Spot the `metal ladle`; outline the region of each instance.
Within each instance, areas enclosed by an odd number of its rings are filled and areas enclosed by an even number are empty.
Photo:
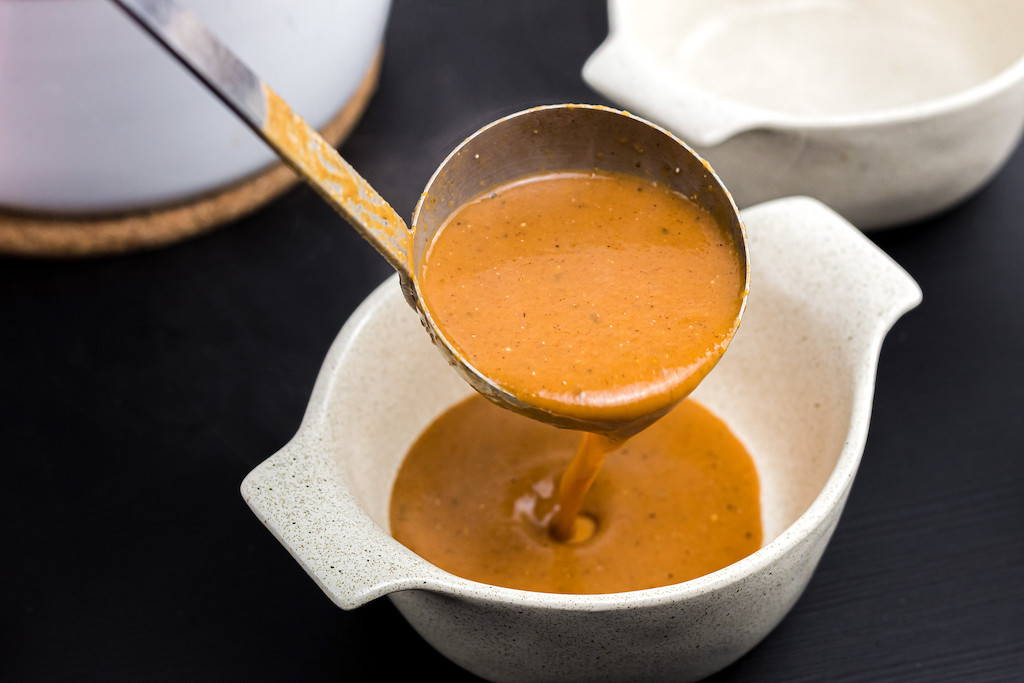
[[[746,238],[734,201],[712,170],[688,147],[665,130],[630,114],[601,106],[568,104],[537,107],[504,117],[482,128],[456,148],[433,174],[415,209],[411,231],[388,203],[309,125],[295,114],[267,84],[232,53],[196,16],[172,0],[113,0],[207,86],[391,263],[400,275],[403,292],[436,345],[456,369],[477,391],[504,407],[557,426],[592,431],[610,431],[616,426],[539,409],[512,395],[471,365],[437,326],[423,302],[416,276],[434,235],[453,211],[484,190],[533,174],[567,170],[599,170],[623,172],[659,181],[704,207],[730,231],[739,250],[745,276],[743,305],[749,277]],[[735,323],[742,315],[741,304]]]

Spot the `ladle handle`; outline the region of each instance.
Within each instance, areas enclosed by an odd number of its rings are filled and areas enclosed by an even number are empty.
[[[196,76],[232,110],[390,262],[395,269],[408,277],[410,233],[404,221],[384,199],[340,156],[336,150],[286,104],[261,78],[248,67],[190,11],[177,4],[176,0],[112,0],[149,33]]]

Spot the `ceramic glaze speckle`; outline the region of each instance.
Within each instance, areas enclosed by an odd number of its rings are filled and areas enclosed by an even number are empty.
[[[1001,168],[1020,139],[1024,118],[1024,5],[1014,0],[909,0],[897,4],[876,0],[682,0],[609,0],[610,36],[583,67],[588,84],[614,101],[668,128],[710,161],[741,207],[798,193],[819,198],[862,229],[882,228],[922,218],[956,204],[981,186]]]
[[[607,595],[554,595],[487,586],[448,574],[410,552],[387,535],[387,503],[395,473],[410,444],[433,418],[471,391],[434,348],[404,300],[396,277],[385,283],[352,315],[328,354],[296,438],[253,471],[242,484],[242,494],[252,509],[335,603],[349,609],[387,594],[413,627],[434,647],[467,670],[492,680],[696,680],[728,665],[757,644],[787,613],[808,583],[842,512],[865,443],[878,355],[884,335],[897,318],[920,301],[920,289],[902,270],[843,219],[813,199],[791,198],[752,208],[743,214],[749,237],[752,285],[745,318],[727,354],[693,396],[725,420],[750,449],[762,480],[765,546],[745,559],[709,575],[673,586]]]

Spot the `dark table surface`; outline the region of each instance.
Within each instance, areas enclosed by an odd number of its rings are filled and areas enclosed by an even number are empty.
[[[347,613],[334,607],[242,502],[237,487],[245,474],[286,442],[297,429],[322,358],[339,328],[362,299],[390,273],[387,264],[308,189],[300,186],[255,214],[202,237],[154,252],[70,262],[0,260],[0,454],[0,680],[280,680],[389,678],[434,673],[454,680],[471,678],[428,647],[385,599]],[[713,678],[717,681],[864,680],[1021,680],[1024,675],[1024,374],[1023,360],[1024,149],[1018,149],[1005,168],[975,197],[931,220],[871,236],[922,286],[924,302],[897,323],[882,349],[870,435],[847,509],[815,576],[793,611],[757,649]],[[446,152],[482,124],[530,105],[569,101],[603,102],[579,77],[582,64],[608,31],[601,2],[403,2],[393,5],[379,92],[341,152],[405,217]]]

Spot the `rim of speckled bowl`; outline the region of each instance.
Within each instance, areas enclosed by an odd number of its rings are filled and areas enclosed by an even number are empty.
[[[457,576],[419,556],[395,539],[369,516],[358,502],[360,524],[367,525],[380,535],[384,549],[394,556],[393,561],[404,570],[400,578],[390,578],[374,589],[361,592],[363,596],[373,594],[366,601],[394,592],[411,589],[430,590],[483,600],[535,608],[595,611],[661,605],[689,599],[726,587],[765,568],[820,528],[842,500],[856,474],[866,442],[879,352],[887,332],[900,316],[918,302],[914,301],[893,309],[891,314],[880,317],[882,323],[870,338],[870,344],[855,366],[850,421],[843,447],[827,480],[808,508],[776,537],[753,553],[723,568],[694,579],[661,587],[602,594],[567,594],[533,591],[492,585]],[[392,276],[373,291],[354,312],[329,350],[322,369],[327,375],[318,379],[308,410],[321,418],[302,425],[294,440],[328,428],[325,418],[332,386],[349,352],[349,341],[359,334],[363,325],[392,299],[404,306],[396,276]],[[857,231],[856,236],[899,268],[897,264]],[[424,563],[432,570],[428,573],[415,566],[418,561]],[[816,200],[799,198],[822,206]],[[769,203],[793,201],[788,198]]]
[[[861,128],[918,121],[964,110],[995,97],[1024,79],[1024,51],[1017,59],[995,74],[968,87],[953,93],[898,106],[851,113],[808,115],[791,113],[780,110],[741,103],[694,86],[687,86],[687,90],[735,111],[748,113],[751,125],[737,126],[737,130],[729,135],[727,139],[746,131],[763,128],[820,130]],[[618,13],[628,11],[628,6],[620,0],[609,0],[609,5],[619,6],[617,10],[609,12],[609,33],[598,51],[611,44],[619,44],[649,54],[637,35],[623,28],[617,17]],[[661,66],[661,60],[652,57],[649,62]],[[621,90],[624,84],[618,84],[616,89]]]

